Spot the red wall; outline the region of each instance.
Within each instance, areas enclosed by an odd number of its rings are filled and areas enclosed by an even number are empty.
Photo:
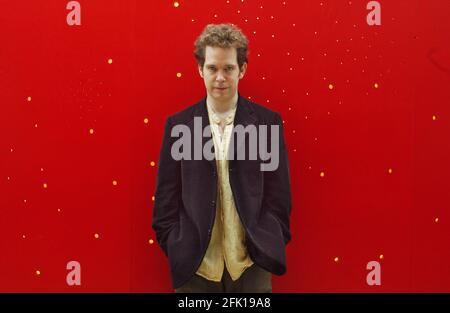
[[[381,1],[381,25],[369,26],[366,21],[368,1],[292,1],[212,0],[180,1],[176,8],[173,1],[115,0],[81,1],[81,25],[68,26],[66,0],[41,0],[37,1],[0,1],[0,126],[0,291],[108,292],[113,291],[171,292],[167,260],[158,246],[151,225],[152,208],[162,131],[166,117],[196,102],[206,94],[192,54],[194,40],[207,23],[232,22],[241,27],[250,39],[249,71],[240,85],[240,93],[282,114],[289,151],[293,197],[292,224],[293,241],[287,247],[288,273],[281,277],[273,277],[274,292],[369,292],[450,291],[450,194],[449,189],[450,79],[449,0]],[[374,260],[381,264],[381,286],[370,286],[366,283],[367,263]],[[81,286],[68,286],[66,264],[73,259],[81,264]]]

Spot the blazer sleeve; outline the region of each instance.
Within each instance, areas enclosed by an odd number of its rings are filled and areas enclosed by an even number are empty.
[[[155,195],[153,211],[152,227],[156,234],[156,239],[167,257],[167,247],[169,235],[173,229],[179,222],[179,211],[181,203],[181,185],[180,162],[173,159],[171,155],[171,148],[175,138],[171,137],[172,123],[170,116],[166,121],[164,131],[163,139],[160,151]]]
[[[277,168],[273,171],[264,171],[264,193],[262,205],[264,212],[270,214],[279,222],[285,244],[287,244],[291,239],[290,224],[291,202],[291,196],[290,179],[288,158],[284,135],[282,120],[279,114],[275,113],[272,125],[278,125],[279,132],[279,136],[278,140],[279,144],[279,163]]]

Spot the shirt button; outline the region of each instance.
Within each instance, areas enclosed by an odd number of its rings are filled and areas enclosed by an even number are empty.
[[[215,201],[211,201],[211,206],[214,206],[215,205]]]

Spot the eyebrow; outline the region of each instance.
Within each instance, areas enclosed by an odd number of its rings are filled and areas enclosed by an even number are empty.
[[[236,65],[232,64],[225,64],[224,67],[236,67]],[[214,64],[205,64],[206,67],[218,67]]]

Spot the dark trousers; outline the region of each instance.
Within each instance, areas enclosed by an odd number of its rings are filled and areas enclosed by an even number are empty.
[[[208,280],[196,274],[185,284],[179,288],[175,289],[176,293],[272,293],[272,274],[255,264],[254,263],[251,267],[247,268],[238,280],[233,281],[225,267],[221,282],[216,282]]]

